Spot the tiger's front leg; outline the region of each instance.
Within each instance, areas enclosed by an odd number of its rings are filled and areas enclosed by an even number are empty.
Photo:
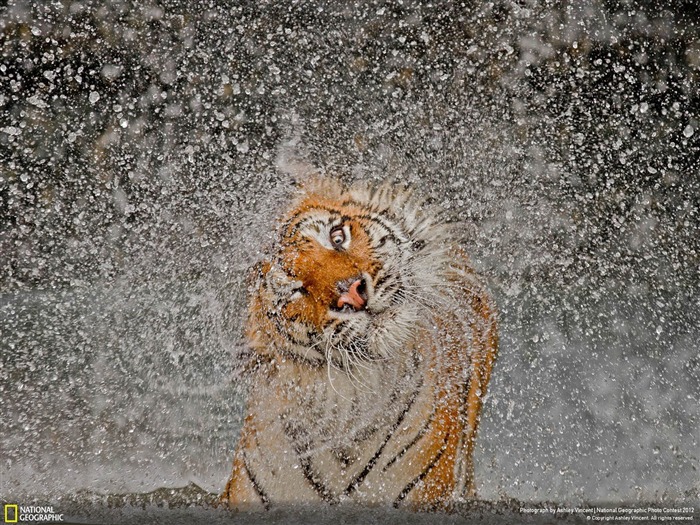
[[[220,497],[220,503],[227,505],[232,509],[241,510],[261,510],[269,508],[269,503],[265,495],[260,493],[250,475],[245,465],[240,453],[237,453],[233,463],[233,472],[231,477],[226,486],[224,491]]]
[[[224,490],[220,497],[220,503],[227,505],[232,509],[241,510],[261,510],[269,508],[269,497],[261,488],[254,476],[250,471],[246,461],[245,450],[250,444],[251,422],[248,417],[241,432],[241,438],[233,460],[233,469],[232,474]]]

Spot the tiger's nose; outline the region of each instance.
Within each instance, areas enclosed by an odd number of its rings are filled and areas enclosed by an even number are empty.
[[[367,287],[364,279],[363,278],[352,281],[349,286],[341,284],[340,283],[339,288],[342,292],[337,302],[337,307],[342,308],[346,305],[348,305],[357,311],[364,309],[367,301]]]

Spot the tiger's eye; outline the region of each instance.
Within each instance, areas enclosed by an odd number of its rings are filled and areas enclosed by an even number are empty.
[[[343,230],[342,226],[337,226],[331,230],[330,234],[330,238],[331,242],[334,246],[341,246],[345,241],[345,233]]]

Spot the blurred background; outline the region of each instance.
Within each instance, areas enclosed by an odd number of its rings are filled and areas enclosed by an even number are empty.
[[[0,10],[0,495],[7,500],[92,490],[106,495],[196,484],[213,493],[223,490],[242,418],[246,390],[240,367],[246,270],[263,255],[292,188],[292,157],[348,181],[390,179],[415,186],[430,202],[464,223],[474,264],[489,282],[500,308],[501,351],[487,400],[475,458],[480,498],[567,502],[700,501],[700,6],[694,1],[371,1],[354,4],[317,0],[193,3],[182,1],[9,1]]]

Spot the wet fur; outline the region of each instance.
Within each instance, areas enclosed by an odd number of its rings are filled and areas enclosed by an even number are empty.
[[[234,507],[269,506],[276,503],[352,501],[375,504],[411,505],[420,508],[444,507],[461,498],[475,495],[472,458],[481,405],[497,350],[496,313],[484,285],[471,268],[461,246],[460,224],[448,224],[407,190],[384,186],[357,185],[347,188],[332,180],[316,180],[304,186],[280,223],[278,244],[272,256],[257,266],[246,331],[250,347],[258,357],[245,420],[234,462],[233,473],[221,499]],[[359,278],[366,277],[368,298],[366,311],[337,311],[337,284]],[[347,225],[348,249],[335,249],[328,241],[329,230]]]

